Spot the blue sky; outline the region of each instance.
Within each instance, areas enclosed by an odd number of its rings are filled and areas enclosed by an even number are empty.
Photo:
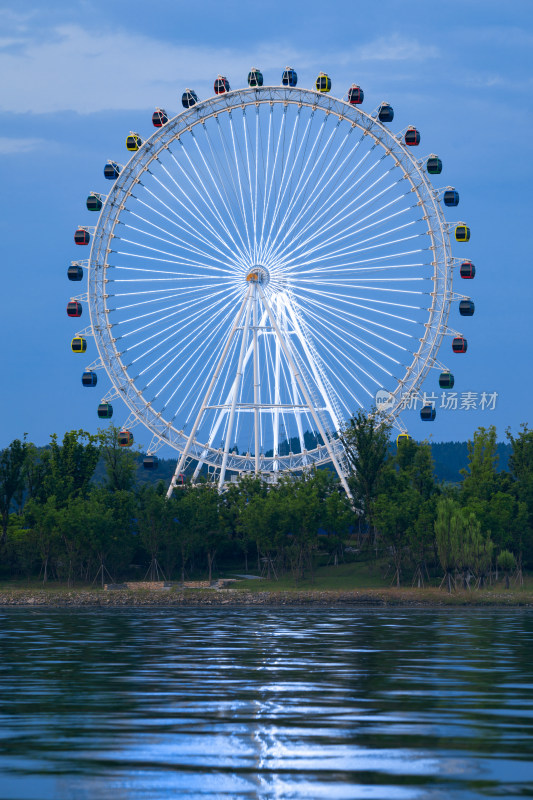
[[[446,164],[442,183],[456,186],[462,197],[458,216],[471,226],[472,242],[454,251],[473,260],[479,273],[468,289],[476,304],[476,316],[463,321],[452,311],[451,324],[468,335],[469,349],[465,356],[446,356],[460,392],[498,392],[496,410],[442,411],[433,425],[420,423],[417,412],[406,413],[404,420],[415,437],[433,436],[436,441],[468,438],[478,425],[497,424],[501,439],[507,424],[516,430],[520,422],[533,423],[531,317],[533,278],[529,242],[531,226],[531,163],[533,3],[523,0],[505,4],[484,0],[450,0],[443,2],[385,0],[371,4],[349,2],[189,3],[154,0],[150,3],[76,0],[68,3],[5,3],[0,8],[0,166],[3,190],[0,223],[2,254],[1,315],[0,447],[26,432],[38,445],[47,442],[49,434],[75,428],[98,429],[95,407],[100,395],[81,387],[82,360],[69,351],[74,322],[66,317],[65,306],[73,290],[66,278],[66,267],[76,256],[72,236],[77,224],[95,224],[84,207],[88,190],[106,191],[101,171],[107,158],[125,161],[124,137],[132,129],[149,136],[151,111],[158,105],[177,113],[182,89],[190,85],[204,98],[212,94],[212,81],[218,72],[227,75],[233,88],[244,85],[251,65],[263,69],[266,83],[278,83],[286,63],[297,68],[300,85],[312,87],[320,69],[331,75],[334,95],[341,96],[353,81],[364,87],[366,111],[387,99],[395,106],[397,130],[414,123],[422,132],[424,153],[437,152]],[[142,446],[151,438],[136,428],[136,439]],[[117,424],[128,415],[125,407],[116,413]]]

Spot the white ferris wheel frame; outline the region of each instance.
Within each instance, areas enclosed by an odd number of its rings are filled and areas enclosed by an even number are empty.
[[[288,296],[278,302],[287,304],[281,314],[292,314],[294,327],[301,331],[301,342],[322,395],[318,401],[312,394],[296,362],[291,367],[291,377],[324,442],[311,450],[267,457],[262,454],[240,454],[229,451],[229,435],[224,449],[196,441],[195,428],[187,434],[163,418],[142,395],[123,362],[109,318],[107,283],[108,258],[113,251],[114,232],[131,194],[152,162],[184,133],[221,113],[267,104],[306,106],[346,121],[369,137],[390,155],[409,183],[423,214],[431,244],[433,272],[431,302],[422,337],[404,376],[392,392],[386,417],[398,427],[405,429],[398,417],[405,396],[416,392],[432,368],[445,368],[436,358],[444,336],[455,333],[448,328],[448,319],[452,300],[457,299],[452,292],[453,258],[451,253],[450,224],[445,219],[438,190],[433,187],[425,170],[425,161],[418,161],[402,141],[401,134],[395,135],[374,116],[347,102],[310,89],[272,86],[232,90],[200,102],[176,115],[147,139],[120,172],[106,198],[93,234],[89,260],[83,264],[88,266],[88,303],[91,326],[77,335],[94,335],[99,357],[91,368],[105,367],[113,387],[103,399],[104,403],[120,396],[131,412],[125,427],[141,423],[153,434],[149,452],[154,452],[167,443],[181,454],[169,492],[175,487],[178,474],[193,461],[197,462],[195,477],[204,463],[219,472],[219,485],[224,483],[226,470],[262,474],[297,471],[332,462],[345,489],[349,492],[346,482],[346,467],[342,445],[319,409],[327,408],[332,419],[342,425],[333,390],[329,385],[317,352]],[[259,281],[251,281],[234,321],[234,329],[245,312],[248,328],[245,334],[253,336],[264,320],[253,319],[256,300],[260,298],[289,364],[297,359],[276,322],[280,318],[280,308],[274,315]],[[245,352],[243,333],[240,362],[252,356]],[[228,346],[234,333],[230,329],[227,340]],[[209,391],[202,407],[209,404]],[[229,397],[227,409],[231,413],[231,402]]]

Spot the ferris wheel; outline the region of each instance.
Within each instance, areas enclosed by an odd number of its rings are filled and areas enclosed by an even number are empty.
[[[103,175],[113,183],[108,194],[93,191],[87,198],[87,210],[100,214],[94,227],[82,225],[75,232],[76,245],[91,245],[89,259],[70,264],[68,278],[79,282],[88,273],[87,293],[70,299],[68,316],[80,317],[86,301],[90,324],[72,339],[72,351],[85,354],[88,336],[94,337],[98,355],[82,375],[83,386],[96,387],[99,369],[105,369],[113,385],[98,405],[98,417],[110,419],[115,397],[123,399],[131,412],[119,436],[119,445],[131,446],[134,426],[141,423],[153,434],[144,466],[155,467],[161,446],[170,445],[180,454],[169,494],[186,470],[195,480],[204,467],[222,487],[230,472],[273,476],[331,462],[347,492],[345,456],[338,433],[355,411],[379,406],[406,436],[399,412],[431,370],[437,370],[440,388],[453,388],[454,376],[437,357],[444,337],[452,337],[450,352],[466,353],[467,338],[447,325],[451,303],[457,300],[462,317],[474,314],[474,302],[451,289],[454,267],[460,266],[460,278],[474,278],[475,265],[452,256],[451,241],[468,242],[471,232],[464,222],[446,222],[443,206],[457,207],[460,196],[454,187],[434,188],[431,177],[442,173],[442,161],[434,154],[419,158],[420,132],[413,127],[392,133],[393,107],[384,101],[371,114],[362,110],[363,90],[354,83],[341,100],[330,96],[331,78],[320,72],[314,89],[298,88],[295,69],[285,68],[280,86],[264,86],[260,70],[250,71],[247,88],[232,90],[224,75],[214,81],[214,96],[202,101],[189,88],[182,94],[183,111],[172,117],[159,107],[151,118],[156,131],[145,141],[134,131],[127,136],[128,163],[107,162]],[[421,419],[434,420],[435,405],[424,405]]]

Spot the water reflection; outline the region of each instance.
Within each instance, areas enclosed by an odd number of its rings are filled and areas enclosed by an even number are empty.
[[[533,618],[529,612],[255,609],[47,611],[0,610],[0,798],[31,798],[191,798],[365,798],[393,800],[533,796]]]

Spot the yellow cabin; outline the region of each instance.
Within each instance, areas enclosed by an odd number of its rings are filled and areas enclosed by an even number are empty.
[[[322,93],[326,93],[330,92],[331,88],[331,80],[329,76],[325,73],[321,72],[316,80],[316,90]]]
[[[87,349],[87,342],[85,338],[81,337],[74,337],[71,342],[71,350],[76,353],[85,353]]]
[[[127,136],[126,143],[127,150],[133,152],[139,150],[142,144],[142,140],[138,133],[133,132],[129,132],[131,133]]]
[[[468,242],[470,238],[470,231],[469,227],[464,224],[458,224],[455,229],[455,237],[456,241],[461,242]]]

